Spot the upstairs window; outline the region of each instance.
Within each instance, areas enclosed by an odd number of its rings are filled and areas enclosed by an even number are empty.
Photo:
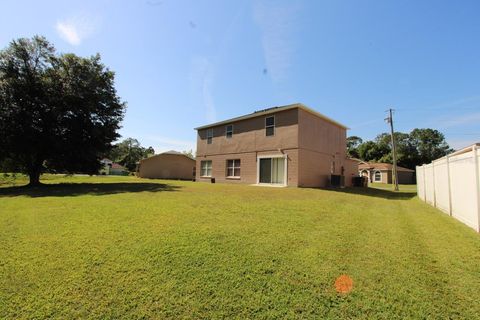
[[[273,136],[275,133],[275,118],[274,116],[270,116],[265,118],[265,128],[266,136]]]
[[[232,138],[233,134],[233,125],[228,125],[225,127],[226,133],[226,138]]]
[[[213,136],[213,129],[208,129],[207,132],[207,144],[212,144]]]
[[[211,177],[212,173],[212,161],[210,160],[204,160],[206,161],[201,161],[201,176],[204,177]]]
[[[236,159],[232,160],[227,160],[227,177],[241,178],[240,177],[240,159]]]

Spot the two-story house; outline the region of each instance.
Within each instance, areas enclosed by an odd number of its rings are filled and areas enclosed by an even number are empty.
[[[311,187],[324,187],[330,184],[331,175],[345,176],[345,185],[351,185],[351,177],[358,175],[358,164],[346,157],[346,133],[347,127],[301,104],[294,104],[257,111],[251,114],[195,128],[197,133],[196,181],[209,181],[213,178],[218,182],[228,182],[267,185]]]

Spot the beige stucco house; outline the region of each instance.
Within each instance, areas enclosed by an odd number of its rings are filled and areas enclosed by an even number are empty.
[[[169,151],[141,160],[139,163],[137,171],[137,176],[143,178],[171,179],[182,180],[193,180],[195,176],[195,160],[184,154],[176,151]]]
[[[358,175],[358,164],[346,157],[346,133],[347,127],[301,104],[293,104],[257,111],[250,114],[196,128],[197,132],[197,165],[196,180],[201,181],[209,181],[253,184],[279,186],[324,187],[330,184],[332,174],[343,177],[345,186],[351,186],[352,177]]]
[[[388,163],[370,163],[364,162],[359,164],[358,169],[361,176],[367,177],[369,182],[382,183],[390,184],[393,183],[393,165]],[[403,184],[415,184],[415,171],[404,167],[397,166],[398,176],[398,183]]]

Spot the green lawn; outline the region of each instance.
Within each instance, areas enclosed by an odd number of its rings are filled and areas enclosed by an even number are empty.
[[[0,319],[77,319],[202,318],[275,319],[279,318],[442,319],[453,318],[480,319],[480,236],[468,227],[418,200],[412,188],[400,193],[377,189],[356,189],[334,190],[277,188],[138,179],[133,177],[62,177],[48,176],[44,182],[52,185],[36,189],[0,186]],[[336,294],[334,280],[344,273],[354,280],[354,290],[348,294]]]

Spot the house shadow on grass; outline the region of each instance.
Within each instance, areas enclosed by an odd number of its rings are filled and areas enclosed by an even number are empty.
[[[151,183],[61,183],[57,184],[45,184],[33,187],[27,186],[21,186],[0,188],[0,197],[6,197],[25,196],[34,198],[39,197],[59,197],[70,196],[93,195],[97,196],[124,193],[149,192],[169,192],[176,191],[181,187],[167,184]]]
[[[367,187],[348,187],[343,189],[339,188],[328,188],[332,191],[345,193],[365,196],[382,198],[386,199],[395,200],[406,200],[411,199],[417,195],[416,192],[400,191],[396,192],[392,190],[379,189],[375,188]]]

